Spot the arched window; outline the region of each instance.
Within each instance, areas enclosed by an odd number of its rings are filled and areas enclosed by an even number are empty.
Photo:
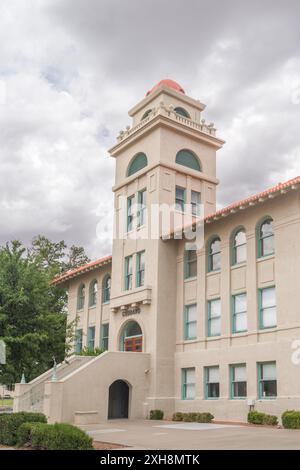
[[[141,328],[137,322],[132,320],[127,323],[123,328],[121,335],[120,342],[120,348],[122,351],[141,352],[142,348],[143,337]]]
[[[200,162],[198,158],[192,151],[185,149],[179,151],[176,155],[176,163],[190,168],[194,170],[201,171],[201,166]]]
[[[111,282],[111,277],[112,276],[108,275],[103,279],[102,290],[103,288],[103,303],[106,303],[110,301]]]
[[[189,114],[184,108],[180,107],[176,107],[174,110],[176,113],[182,116],[190,119],[190,115]]]
[[[275,250],[274,243],[274,237],[273,222],[272,218],[268,217],[261,222],[258,228],[258,257],[262,257],[273,254]]]
[[[148,162],[147,160],[147,156],[142,152],[138,152],[131,161],[128,167],[127,172],[127,176],[130,176],[139,171],[143,168],[147,166]]]
[[[216,237],[211,240],[209,244],[208,259],[208,271],[210,272],[219,270],[221,267],[221,242],[219,237]]]
[[[141,119],[142,120],[146,119],[152,111],[152,109],[147,109],[149,110],[146,110]]]
[[[97,280],[93,280],[90,284],[89,289],[89,306],[91,307],[96,305],[97,301]]]
[[[247,253],[246,236],[245,230],[241,228],[235,231],[232,242],[232,263],[233,265],[241,263],[246,261],[247,257]]]
[[[78,289],[77,298],[77,310],[81,310],[84,308],[85,296],[85,285],[81,283]]]

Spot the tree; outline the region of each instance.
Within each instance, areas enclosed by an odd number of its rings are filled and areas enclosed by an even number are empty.
[[[40,236],[33,240],[31,248],[27,249],[18,241],[14,241],[0,248],[0,338],[4,340],[6,344],[7,359],[5,365],[1,366],[0,377],[0,383],[8,385],[19,381],[24,370],[27,380],[32,379],[52,366],[53,355],[58,362],[63,361],[68,351],[70,341],[66,340],[74,336],[75,323],[67,324],[66,303],[66,291],[58,286],[54,286],[50,283],[54,276],[64,271],[66,262],[75,263],[83,262],[87,259],[82,248],[73,247],[68,251],[65,242],[53,243],[44,237]],[[69,258],[69,254],[74,252],[74,256]]]

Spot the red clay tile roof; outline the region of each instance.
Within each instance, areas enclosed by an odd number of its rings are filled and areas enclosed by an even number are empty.
[[[53,279],[54,280],[50,283],[53,285],[57,285],[67,281],[68,280],[86,272],[102,267],[103,265],[110,264],[112,259],[112,255],[110,255],[94,261],[84,265],[76,269],[68,271],[62,275]]]
[[[176,91],[185,94],[185,92],[181,85],[174,81],[170,79],[165,79],[161,80],[146,93],[146,97],[157,89],[162,85],[164,85],[175,90]]]
[[[264,202],[266,199],[274,197],[276,193],[280,194],[284,194],[288,190],[300,187],[300,175],[283,183],[279,183],[275,186],[242,200],[234,202],[227,206],[211,214],[207,215],[204,219],[204,223],[210,223],[221,218],[230,215],[228,214],[234,213],[238,210],[244,209],[253,205],[257,203]],[[182,228],[181,231],[185,229],[191,228],[191,224],[187,226]],[[174,233],[179,231],[171,231],[170,236],[172,237]],[[193,227],[195,224],[193,222]]]
[[[233,203],[205,217],[205,221],[208,222],[217,217],[226,215],[231,212],[243,206],[247,206],[251,205],[256,202],[264,202],[259,199],[270,198],[276,193],[280,192],[284,193],[286,189],[290,189],[294,186],[297,186],[300,182],[300,175],[294,178],[287,181],[283,183],[279,183],[275,186],[274,186],[255,195],[251,196],[247,198]]]

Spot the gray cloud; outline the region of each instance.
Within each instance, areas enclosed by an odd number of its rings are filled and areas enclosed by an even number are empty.
[[[215,122],[221,136],[228,142],[218,155],[219,206],[231,202],[300,173],[299,115],[300,105],[293,97],[300,96],[299,12],[300,5],[297,0],[286,2],[271,0],[244,2],[239,1],[165,0],[26,0],[8,0],[0,5],[0,218],[0,243],[12,238],[20,238],[27,242],[38,233],[86,246],[90,256],[95,257],[108,253],[110,249],[111,212],[114,163],[107,155],[107,150],[114,142],[116,133],[128,123],[127,110],[144,96],[145,92],[162,78],[170,77],[182,84],[188,94],[206,103],[205,117]]]

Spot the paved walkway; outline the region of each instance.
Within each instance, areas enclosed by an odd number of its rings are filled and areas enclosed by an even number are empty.
[[[111,420],[97,425],[92,425],[80,426],[86,431],[96,440],[112,443],[116,443],[132,447],[135,449],[153,449],[157,450],[164,449],[196,449],[200,450],[227,449],[300,449],[300,430],[289,430],[273,428],[257,427],[251,427],[235,425],[213,424],[183,423],[178,423],[163,421],[137,420]]]

